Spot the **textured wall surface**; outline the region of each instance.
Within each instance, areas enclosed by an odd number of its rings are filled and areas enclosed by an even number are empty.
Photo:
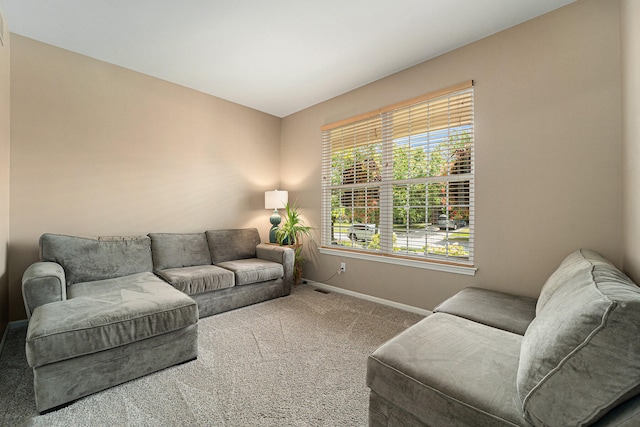
[[[11,238],[9,250],[12,319],[24,318],[20,289],[20,278],[25,268],[38,257],[38,237],[45,232],[87,235],[145,234],[149,232],[192,232],[215,228],[255,226],[266,236],[269,224],[263,201],[265,190],[277,187],[279,182],[280,119],[275,117],[173,84],[22,37],[14,35],[11,62],[11,145]]]
[[[478,272],[472,277],[320,254],[317,250],[309,250],[305,276],[321,282],[338,269],[340,261],[348,261],[347,273],[338,276],[329,283],[350,290],[428,309],[466,286],[478,286],[531,296],[536,296],[548,276],[569,253],[581,247],[593,248],[620,266],[622,233],[621,221],[620,48],[619,3],[605,0],[583,0],[514,27],[285,118],[282,127],[282,164],[281,180],[283,187],[303,195],[300,200],[310,224],[320,228],[321,176],[321,126],[330,123],[471,79],[475,82],[476,221],[475,262]],[[309,153],[303,158],[298,157],[300,152]],[[298,168],[285,168],[294,162]]]

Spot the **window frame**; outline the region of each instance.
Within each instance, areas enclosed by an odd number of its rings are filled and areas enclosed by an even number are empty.
[[[473,94],[472,80],[321,127],[322,135],[322,220],[320,253],[470,275],[475,274],[476,269],[474,264],[475,208],[474,198],[475,186],[475,166]],[[447,141],[444,145],[450,144],[453,135],[464,127],[465,146],[469,170],[416,177],[409,176],[398,180],[394,176],[394,150],[398,148],[398,131],[393,131],[394,118],[398,123],[398,127],[409,124],[409,130],[404,132],[409,140],[417,135],[430,135],[438,129],[446,129]],[[394,247],[395,236],[394,213],[395,206],[393,189],[406,184],[408,189],[421,185],[425,188],[425,207],[413,206],[407,201],[407,213],[425,208],[425,245],[421,254],[408,246],[409,221],[404,226],[407,231],[407,246],[403,249]],[[365,219],[377,216],[379,231],[378,241],[379,248],[372,249],[347,247],[334,242],[332,197],[337,197],[342,210],[344,197],[351,197],[350,211],[353,219],[355,210],[362,210]],[[443,113],[447,122],[439,128],[432,126],[433,117],[422,134],[411,129],[411,119],[397,119],[402,112],[446,98],[453,97],[465,93],[465,125],[451,124],[450,118],[455,116],[449,108]],[[460,190],[463,200],[468,199],[459,211],[468,210],[466,219],[469,229],[469,240],[465,257],[450,255],[451,240],[448,227],[450,203],[448,190],[452,182],[458,182],[457,186],[468,186],[468,190]],[[447,215],[447,225],[445,229],[445,256],[435,255],[429,251],[429,216],[434,216],[437,208],[442,212],[443,206]],[[447,192],[445,205],[430,206],[428,202],[430,183],[444,184]],[[343,156],[336,160],[344,162],[350,155],[353,163],[348,174],[342,169],[340,182],[335,181],[333,165],[335,152],[342,152]],[[353,137],[353,144],[348,149],[336,148],[334,133],[343,132],[353,132],[347,137]],[[374,159],[356,157],[357,153],[368,150],[378,156]],[[357,205],[353,202],[357,196],[361,204]],[[449,159],[445,164],[450,167],[453,163]],[[366,204],[370,198],[374,201],[370,206]],[[376,194],[373,198],[366,194]]]

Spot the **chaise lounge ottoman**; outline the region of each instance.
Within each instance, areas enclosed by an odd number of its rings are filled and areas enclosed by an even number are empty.
[[[23,277],[23,292],[26,308],[35,307],[31,313],[26,342],[27,363],[33,368],[36,406],[41,413],[96,392],[197,357],[197,332],[198,308],[193,300],[152,273],[150,239],[146,236],[127,238],[83,238],[67,236],[45,235],[41,238],[42,262],[31,265]]]

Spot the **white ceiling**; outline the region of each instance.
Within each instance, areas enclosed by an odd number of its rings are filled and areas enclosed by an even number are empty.
[[[565,5],[576,0],[250,0],[1,0],[9,30],[14,33],[172,82],[280,117],[288,115]]]

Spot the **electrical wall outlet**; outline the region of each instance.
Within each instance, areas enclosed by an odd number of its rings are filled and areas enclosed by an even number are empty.
[[[341,262],[340,265],[340,272],[345,272],[346,270],[346,264],[345,262]]]

